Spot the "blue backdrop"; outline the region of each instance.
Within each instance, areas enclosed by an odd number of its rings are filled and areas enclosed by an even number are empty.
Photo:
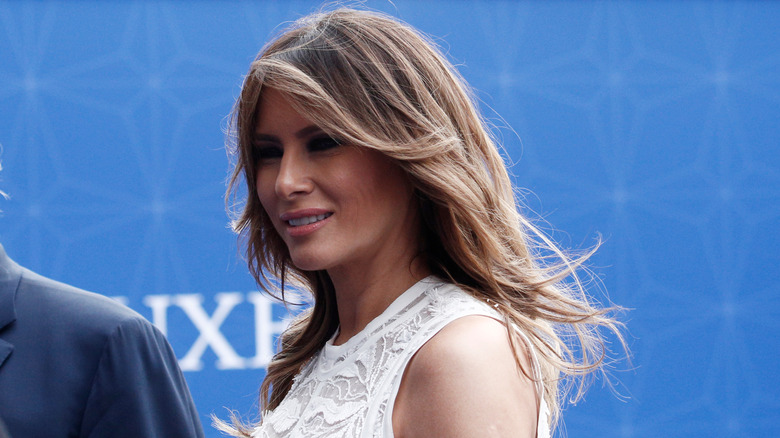
[[[380,1],[367,5],[392,13],[438,38],[487,107],[492,107],[514,131],[501,129],[518,185],[531,191],[527,202],[558,230],[554,236],[566,247],[590,246],[599,232],[607,239],[593,262],[614,302],[633,309],[627,316],[635,370],[617,373],[629,400],[621,401],[597,383],[584,402],[565,411],[567,433],[573,437],[780,437],[778,378],[780,302],[778,287],[780,204],[780,2],[695,2]],[[228,165],[222,147],[224,122],[250,61],[279,23],[299,17],[318,6],[313,1],[203,2],[1,1],[0,6],[0,142],[2,146],[0,187],[12,197],[0,203],[0,240],[16,261],[45,275],[121,299],[168,332],[205,423],[212,412],[225,417],[224,405],[251,417],[274,333],[283,325],[284,311],[257,294],[227,226],[222,198]]]

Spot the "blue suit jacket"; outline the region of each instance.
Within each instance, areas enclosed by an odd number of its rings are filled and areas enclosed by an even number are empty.
[[[0,244],[0,415],[13,438],[101,437],[203,437],[202,428],[190,394],[173,352],[163,335],[150,323],[132,310],[108,298],[47,279],[21,267],[10,259]]]

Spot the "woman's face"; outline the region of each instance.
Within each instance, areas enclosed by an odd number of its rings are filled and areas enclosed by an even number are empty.
[[[416,254],[418,222],[412,187],[403,171],[384,155],[372,150],[341,144],[327,135],[293,108],[286,95],[272,88],[262,93],[258,111],[258,121],[255,131],[254,151],[257,162],[256,182],[259,200],[278,233],[287,245],[293,263],[301,270],[317,270],[357,269],[367,274],[377,263],[400,263]]]

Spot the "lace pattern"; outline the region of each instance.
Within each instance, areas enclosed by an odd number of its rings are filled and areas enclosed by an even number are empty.
[[[479,314],[500,318],[499,314],[487,304],[477,300],[455,286],[443,283],[434,277],[428,277],[415,285],[399,297],[388,309],[369,324],[366,328],[343,345],[335,346],[330,342],[306,365],[295,379],[286,397],[274,411],[266,413],[262,423],[253,433],[253,438],[344,437],[392,437],[392,408],[404,369],[415,352],[445,325],[461,316]]]

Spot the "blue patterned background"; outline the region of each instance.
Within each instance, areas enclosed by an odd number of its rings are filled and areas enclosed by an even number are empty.
[[[570,437],[780,437],[780,401],[778,379],[780,301],[778,289],[780,202],[780,3],[753,1],[704,2],[393,1],[367,1],[369,6],[392,13],[437,37],[488,106],[514,130],[501,129],[518,185],[531,191],[528,203],[556,228],[555,238],[567,247],[588,247],[600,232],[607,240],[592,262],[614,302],[633,309],[627,316],[635,370],[615,373],[629,399],[623,401],[597,383],[584,402],[565,410],[566,430]],[[222,199],[228,167],[222,146],[225,121],[249,62],[278,25],[315,9],[317,1],[216,2],[0,1],[0,142],[2,146],[0,186],[12,199],[0,202],[0,241],[18,262],[45,275],[118,298],[165,328],[183,366],[205,425],[211,412],[225,417],[224,405],[250,417],[255,407],[262,362],[255,337],[270,337],[270,324],[282,318],[281,308],[261,305],[228,227]]]

